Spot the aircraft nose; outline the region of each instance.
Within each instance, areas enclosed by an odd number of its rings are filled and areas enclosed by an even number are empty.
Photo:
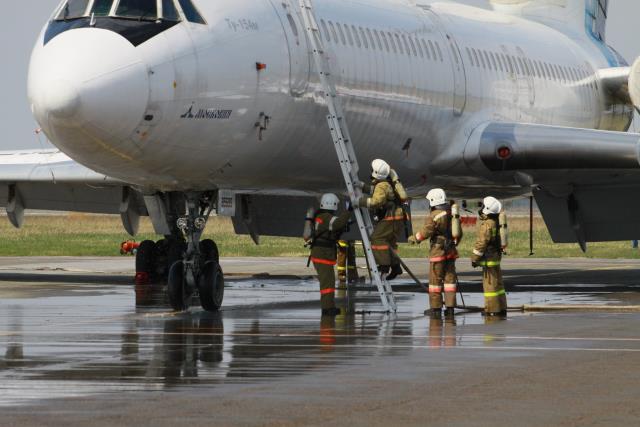
[[[61,79],[57,79],[42,88],[41,98],[38,107],[46,113],[58,118],[66,118],[73,117],[77,112],[80,102],[80,95],[75,85],[68,81]]]
[[[135,47],[121,36],[111,31],[92,28],[84,28],[67,31],[55,37],[46,44],[36,47],[32,55],[29,73],[28,92],[35,118],[51,138],[73,151],[69,145],[87,143],[88,138],[112,144],[128,138],[143,119],[147,106],[149,95],[148,71]]]

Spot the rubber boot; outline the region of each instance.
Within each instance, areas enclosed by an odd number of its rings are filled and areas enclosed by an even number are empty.
[[[391,270],[387,278],[388,281],[394,280],[397,276],[402,275],[403,273],[402,267],[399,265],[393,265],[392,267],[391,265]]]
[[[322,316],[336,316],[341,314],[341,310],[339,308],[335,307],[332,308],[322,309]]]
[[[451,307],[447,308],[446,308],[444,316],[448,318],[453,318],[455,315],[455,309]]]

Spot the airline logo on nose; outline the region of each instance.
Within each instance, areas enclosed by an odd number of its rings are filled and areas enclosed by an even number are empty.
[[[194,105],[191,105],[187,111],[179,117],[182,119],[194,119],[217,120],[225,120],[230,119],[232,114],[233,110],[216,109],[212,108],[204,109],[199,109],[194,112]]]

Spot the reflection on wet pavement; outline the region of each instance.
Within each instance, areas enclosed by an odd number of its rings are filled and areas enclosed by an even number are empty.
[[[499,330],[482,330],[490,326],[501,327],[499,319],[485,319],[478,314],[459,315],[454,319],[430,319],[422,315],[426,302],[425,294],[399,294],[400,313],[394,316],[379,313],[341,315],[335,318],[319,316],[316,283],[312,281],[264,281],[246,280],[232,283],[227,291],[224,312],[212,314],[198,310],[177,314],[160,307],[134,308],[134,290],[128,286],[100,285],[66,287],[62,296],[56,296],[57,285],[8,285],[0,290],[0,406],[25,404],[37,399],[117,393],[125,391],[152,392],[230,383],[257,383],[264,381],[370,363],[371,358],[403,355],[417,351],[425,352],[464,348],[477,349],[528,350],[533,340],[536,348],[553,349],[567,345],[555,337],[509,336]],[[338,294],[343,309],[352,312],[378,309],[376,292],[352,294],[341,290]],[[510,296],[512,304],[552,302],[566,302],[566,295],[530,292]],[[630,340],[605,344],[627,351],[640,351],[640,342]],[[596,300],[603,295],[572,295],[572,302],[582,303]],[[571,344],[575,348],[598,349],[598,339]],[[481,304],[481,294],[468,294],[464,296],[468,304]]]

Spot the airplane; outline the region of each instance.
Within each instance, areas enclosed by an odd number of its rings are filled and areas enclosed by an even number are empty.
[[[205,310],[216,311],[223,302],[224,278],[215,241],[200,239],[210,214],[231,217],[237,233],[250,234],[258,244],[261,235],[299,236],[307,207],[323,192],[345,193],[345,186],[326,122],[327,104],[309,49],[308,33],[301,16],[301,2],[291,0],[64,0],[46,23],[33,49],[28,78],[28,94],[34,117],[56,149],[0,153],[0,200],[14,226],[22,226],[25,208],[119,214],[127,232],[135,236],[141,216],[149,216],[161,241],[143,243],[136,257],[137,280],[144,284],[155,271],[169,281],[169,297],[175,309],[185,308],[197,288]],[[481,6],[452,1],[405,0],[313,0],[313,10],[360,164],[382,157],[393,166],[414,198],[441,186],[456,198],[535,196],[554,241],[579,243],[640,238],[637,202],[627,196],[640,188],[639,134],[628,132],[634,112],[640,105],[640,61],[630,66],[605,40],[608,0],[492,0]]]

